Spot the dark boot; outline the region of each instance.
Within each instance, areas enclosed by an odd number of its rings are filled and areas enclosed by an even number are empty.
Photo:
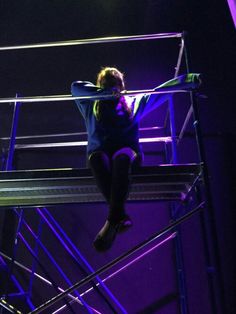
[[[119,228],[119,224],[115,224],[110,222],[107,219],[104,225],[97,235],[95,239],[93,244],[97,251],[105,251],[109,249],[112,245],[114,241]]]
[[[111,248],[112,245],[116,237],[117,233],[120,233],[125,231],[129,229],[128,228],[132,226],[132,222],[128,215],[126,215],[120,222],[116,223],[110,222],[112,221],[106,220],[106,221],[104,225],[97,235],[95,239],[93,244],[97,251],[105,251]]]

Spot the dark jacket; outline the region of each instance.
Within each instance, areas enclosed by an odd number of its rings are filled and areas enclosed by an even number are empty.
[[[130,111],[125,110],[120,104],[118,99],[112,96],[107,99],[107,95],[112,95],[112,90],[101,89],[89,82],[83,81],[77,81],[72,83],[72,95],[81,97],[85,96],[89,96],[93,99],[81,99],[75,100],[78,107],[85,121],[88,137],[88,146],[87,148],[88,154],[98,150],[102,151],[113,152],[123,147],[129,147],[136,151],[137,153],[140,152],[139,137],[139,121],[147,114],[165,102],[172,95],[171,91],[170,93],[154,95],[148,95],[142,94],[135,97],[123,96]],[[161,90],[192,89],[198,87],[200,83],[199,74],[186,74],[171,80],[157,87],[153,90]],[[98,118],[95,105],[97,100],[105,108],[102,111],[102,116]]]

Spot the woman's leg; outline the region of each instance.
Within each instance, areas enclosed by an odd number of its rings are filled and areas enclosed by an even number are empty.
[[[109,158],[107,154],[101,151],[96,151],[98,152],[93,152],[89,157],[89,163],[97,185],[100,190],[108,203],[110,203],[111,189],[111,178],[112,180],[111,171],[111,164]]]
[[[134,151],[127,147],[120,150],[115,153],[112,158],[112,171],[110,193],[110,203],[109,201],[110,208],[109,215],[103,227],[99,232],[95,238],[94,245],[97,250],[102,251],[109,249],[115,239],[116,235],[120,228],[125,229],[133,224],[125,213],[125,203],[128,195],[129,187],[129,175],[132,163],[135,160],[136,154]]]
[[[118,223],[125,218],[126,213],[125,212],[125,203],[127,199],[129,191],[129,187],[130,183],[129,178],[131,166],[136,157],[136,153],[130,148],[126,147],[121,149],[114,154],[112,158],[112,173],[111,188],[110,207],[109,216],[108,220],[114,223]]]

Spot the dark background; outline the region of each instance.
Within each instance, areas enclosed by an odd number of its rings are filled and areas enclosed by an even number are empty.
[[[37,1],[0,1],[0,46],[112,36],[186,31],[191,60],[191,71],[204,74],[201,93],[207,96],[199,101],[200,120],[206,152],[207,163],[210,171],[210,180],[220,251],[219,251],[223,274],[227,313],[235,313],[235,284],[235,264],[234,260],[235,244],[234,230],[236,226],[235,207],[235,135],[235,30],[228,6],[227,1],[192,0],[128,1],[79,1],[71,0]],[[0,97],[14,97],[16,93],[23,96],[70,94],[70,83],[75,80],[94,80],[101,66],[112,65],[117,66],[126,73],[127,89],[151,88],[172,77],[177,60],[178,46],[176,41],[161,40],[157,42],[145,42],[52,48],[0,52]],[[140,306],[130,306],[130,313],[179,313],[174,311],[175,305],[176,284],[172,277],[172,267],[166,274],[165,263],[171,253],[167,250],[149,261],[149,267],[141,266],[136,271],[143,274],[139,284],[133,284],[134,291],[147,291],[148,297],[142,299],[141,293],[137,296],[141,301]],[[84,130],[83,122],[74,104],[70,102],[45,104],[26,104],[21,107],[18,135],[29,135],[74,132]],[[201,240],[196,241],[196,236],[201,232],[198,222],[194,220],[192,228],[191,222],[184,228],[183,233],[190,313],[209,313],[209,305],[203,272],[204,266]],[[92,249],[88,248],[98,228],[96,219],[103,221],[106,209],[102,205],[101,216],[97,219],[94,215],[95,204],[74,210],[57,209],[57,219],[63,222],[66,216],[67,223],[63,226],[73,237],[77,231],[74,221],[79,221],[86,235],[80,235],[83,239],[82,250],[89,260],[93,260],[95,268],[127,248],[120,241],[115,252],[109,253],[104,259],[96,256]],[[16,167],[24,169],[63,166],[85,166],[85,157],[76,158],[76,154],[69,152],[58,152],[52,153],[43,151],[40,156],[33,152],[17,153]],[[133,240],[125,239],[130,247],[147,235],[167,222],[169,217],[166,213],[166,205],[161,203],[157,213],[154,204],[150,204],[145,214],[141,208],[146,204],[131,204],[131,208],[137,228],[133,233]],[[0,106],[0,138],[9,136],[11,127],[12,105],[6,104]],[[182,114],[186,109],[181,100],[177,100],[176,117],[180,125],[182,121]],[[191,162],[195,160],[186,147],[180,153],[181,161]],[[157,259],[160,266],[158,274],[154,273],[149,277],[142,268],[151,270]],[[112,283],[117,293],[122,293],[123,287],[130,280],[125,277],[121,283]],[[127,304],[137,303],[128,292],[122,299]],[[149,280],[159,275],[159,287]],[[144,284],[146,277],[150,282],[151,292]],[[146,217],[157,218],[159,224],[149,221]],[[157,302],[154,296],[157,289],[161,301]],[[144,123],[148,125],[153,122],[150,116]],[[128,275],[135,279],[135,270]],[[156,118],[162,120],[162,113]],[[167,289],[166,278],[170,283]],[[92,227],[88,228],[88,219]],[[3,147],[5,142],[1,140]]]

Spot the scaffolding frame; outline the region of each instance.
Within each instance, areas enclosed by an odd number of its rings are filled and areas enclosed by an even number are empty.
[[[208,172],[205,160],[205,155],[201,132],[197,102],[197,97],[194,92],[190,92],[190,107],[180,134],[178,140],[176,135],[173,100],[170,101],[165,121],[169,120],[171,135],[171,140],[166,142],[171,142],[171,161],[174,165],[177,161],[177,147],[178,141],[182,138],[191,116],[193,115],[195,132],[198,147],[199,161],[201,168],[201,175],[206,191],[206,200],[181,218],[176,221],[159,232],[146,241],[124,254],[105,266],[89,275],[84,279],[72,286],[68,289],[60,293],[55,297],[40,306],[31,310],[30,314],[39,313],[45,309],[87,282],[101,274],[104,271],[112,266],[155,239],[176,227],[195,213],[200,211],[205,205],[208,209],[208,224],[210,223],[211,233],[217,240],[214,222],[209,216],[214,217],[211,197],[209,185]],[[182,33],[175,33],[155,34],[131,36],[107,37],[103,38],[76,40],[48,43],[26,45],[16,46],[0,47],[0,51],[54,47],[80,45],[121,42],[128,41],[178,38],[181,40],[177,64],[175,68],[174,78],[179,74],[181,65],[184,59],[187,73],[191,71],[186,42],[186,32]],[[17,95],[15,99],[4,99],[0,102],[11,102],[15,100],[10,141],[6,163],[5,170],[7,172],[11,171],[12,162],[15,148],[21,149],[20,145],[16,146],[16,137],[19,109],[21,103],[17,101]],[[181,252],[177,254],[178,268],[182,269],[181,279],[179,277],[179,284],[181,299],[181,314],[188,314],[183,274],[183,269]],[[211,295],[211,303],[213,311],[212,313],[216,313],[217,303],[217,292],[211,274],[208,276]],[[217,243],[216,240],[214,248],[214,262],[220,272]],[[209,239],[205,246],[206,252],[207,264],[211,266],[212,262],[208,249]],[[23,221],[23,211],[19,214],[16,208],[15,211],[19,215],[18,232]],[[16,247],[15,245],[15,251],[11,260],[12,268],[15,263]],[[205,219],[202,219],[203,231],[206,235]],[[181,250],[181,243],[178,236],[177,246],[179,251]],[[121,313],[126,313],[121,304],[120,306]],[[54,99],[52,95],[48,101],[58,100],[60,99]],[[32,99],[25,100],[21,98],[22,102],[33,101]],[[219,282],[222,282],[222,278],[219,275]],[[16,232],[16,239],[20,233]],[[222,310],[224,305],[222,301]]]

